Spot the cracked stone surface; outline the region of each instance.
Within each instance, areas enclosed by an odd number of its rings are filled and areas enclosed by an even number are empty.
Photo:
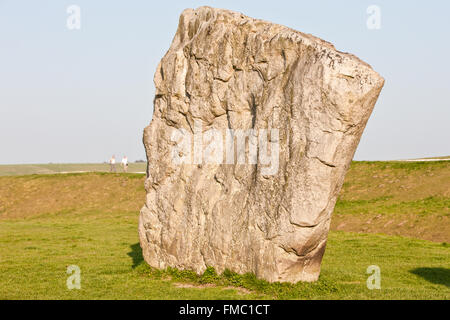
[[[148,177],[145,184],[147,196],[139,217],[139,236],[145,262],[156,268],[174,267],[202,272],[210,265],[221,273],[225,268],[240,273],[251,272],[269,281],[314,281],[318,279],[332,212],[346,173],[367,122],[384,83],[384,79],[367,64],[351,54],[339,52],[328,42],[283,26],[256,19],[232,11],[202,7],[183,11],[173,42],[158,66],[154,79],[156,90],[153,119],[145,129],[143,139],[148,161]],[[265,174],[263,164],[218,164],[174,163],[172,131],[181,128],[193,133],[195,121],[201,121],[203,131],[213,128],[223,132],[227,129],[279,129],[279,136],[270,142],[278,143],[279,155],[276,173]]]

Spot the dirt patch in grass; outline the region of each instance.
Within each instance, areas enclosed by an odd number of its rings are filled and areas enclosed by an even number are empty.
[[[215,287],[217,287],[217,285],[211,283],[203,284],[182,283],[181,283],[173,283],[173,285],[177,288],[186,288],[193,289],[191,288],[201,289]],[[248,294],[252,293],[251,291],[241,287],[225,286],[227,287],[222,287],[223,290],[236,290],[237,293],[245,295]]]

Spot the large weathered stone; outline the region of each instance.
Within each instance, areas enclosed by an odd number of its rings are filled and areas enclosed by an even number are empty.
[[[250,272],[270,281],[313,281],[318,278],[333,209],[345,175],[368,119],[384,83],[383,79],[368,65],[353,55],[337,51],[330,43],[283,26],[251,18],[235,12],[203,7],[195,10],[187,9],[180,16],[178,28],[170,48],[159,64],[154,79],[156,90],[153,119],[143,133],[148,162],[147,197],[140,214],[139,227],[140,241],[145,261],[153,267],[162,268],[169,266],[203,272],[208,265],[220,272],[227,268],[239,273]],[[203,132],[214,127],[225,137],[227,129],[278,129],[278,135],[270,136],[272,156],[278,147],[279,157],[271,162],[270,167],[260,162],[249,164],[250,146],[246,145],[246,164],[233,164],[224,157],[223,164],[198,163],[198,146],[183,155],[191,162],[180,164],[174,161],[174,130],[185,129],[189,134],[197,131],[200,122]],[[255,146],[259,155],[264,151],[261,144]]]

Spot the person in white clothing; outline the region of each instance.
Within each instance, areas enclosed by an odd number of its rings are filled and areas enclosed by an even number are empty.
[[[126,156],[125,155],[122,159],[122,163],[123,171],[126,172],[127,172],[128,166],[128,161]]]
[[[109,161],[110,165],[110,172],[116,172],[116,167],[115,165],[116,163],[114,154],[110,159]]]

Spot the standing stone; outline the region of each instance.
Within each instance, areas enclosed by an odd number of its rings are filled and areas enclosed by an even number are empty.
[[[153,118],[149,126],[145,128],[143,138],[148,161],[148,178],[145,183],[147,194],[139,219],[139,235],[145,261],[154,268],[174,267],[193,270],[200,274],[210,265],[220,272],[227,269],[240,273],[251,272],[268,281],[314,281],[318,279],[332,212],[345,175],[365,127],[385,80],[367,64],[351,54],[339,52],[328,42],[283,26],[251,18],[232,11],[202,7],[195,10],[187,9],[180,16],[178,28],[170,48],[159,64],[154,79],[156,89]],[[211,139],[213,128],[224,137],[207,149]],[[187,149],[180,150],[180,133],[187,137]],[[249,133],[243,148],[236,132]],[[226,143],[227,135],[237,141],[232,149]],[[268,140],[267,144],[261,143],[260,136]]]

